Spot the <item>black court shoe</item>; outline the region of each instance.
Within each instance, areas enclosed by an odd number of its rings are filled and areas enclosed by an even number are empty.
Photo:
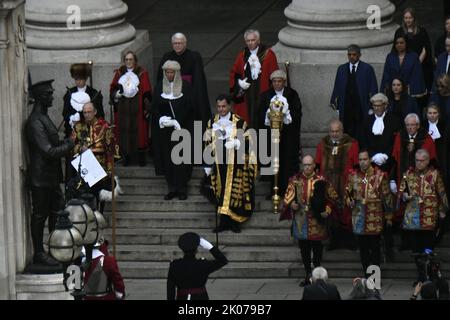
[[[171,200],[178,194],[175,192],[170,192],[164,196],[164,200]]]

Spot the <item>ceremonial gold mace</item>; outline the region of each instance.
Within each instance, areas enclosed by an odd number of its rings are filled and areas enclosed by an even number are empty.
[[[272,198],[274,209],[274,213],[278,214],[279,211],[280,197],[278,194],[279,187],[278,186],[278,177],[280,164],[279,163],[279,153],[280,133],[282,129],[284,116],[282,110],[283,102],[276,99],[269,106],[269,112],[268,116],[270,121],[271,135],[271,139],[276,152],[272,149],[272,154],[274,154],[274,161],[273,165],[274,171],[274,194]]]

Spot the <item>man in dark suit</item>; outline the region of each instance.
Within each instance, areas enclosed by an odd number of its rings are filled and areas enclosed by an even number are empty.
[[[334,284],[327,283],[328,275],[326,269],[322,267],[318,267],[313,270],[312,275],[312,284],[304,287],[303,295],[302,300],[341,300],[340,294],[337,288]]]
[[[362,126],[363,121],[367,117],[370,106],[369,100],[371,96],[378,92],[376,76],[373,68],[371,65],[360,60],[361,54],[361,50],[359,46],[353,44],[348,47],[348,62],[339,66],[336,75],[334,87],[330,103],[331,107],[339,113],[339,120],[343,121],[344,132],[359,141],[361,136]]]
[[[223,267],[228,263],[227,259],[219,249],[211,244],[206,240],[202,238],[197,234],[192,232],[188,232],[180,236],[178,243],[179,247],[183,250],[185,256],[181,259],[176,259],[170,263],[167,282],[167,300],[209,300],[205,285],[208,279],[209,274]],[[203,248],[210,251],[215,259],[214,261],[208,261],[203,258],[198,260],[195,256],[199,245]]]

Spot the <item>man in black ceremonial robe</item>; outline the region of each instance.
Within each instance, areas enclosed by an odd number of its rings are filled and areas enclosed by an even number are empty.
[[[283,125],[281,132],[279,152],[280,160],[279,183],[279,195],[283,195],[287,186],[289,178],[299,171],[300,132],[301,128],[302,106],[298,93],[294,89],[285,86],[287,77],[285,72],[281,70],[277,70],[272,73],[270,77],[272,84],[272,88],[260,95],[260,104],[259,129],[268,129],[267,138],[268,155],[271,155],[271,143],[270,122],[268,119],[268,112],[270,104],[275,102],[275,100],[279,101],[284,104],[283,109],[284,116]],[[273,192],[273,182],[272,180],[271,192]]]
[[[173,50],[164,54],[159,65],[157,77],[157,82],[162,81],[163,77],[162,65],[168,60],[177,61],[181,66],[181,76],[182,80],[186,81],[192,86],[192,91],[194,110],[194,120],[201,120],[204,127],[211,116],[211,111],[209,101],[206,78],[203,67],[203,61],[200,54],[187,48],[187,40],[185,35],[181,33],[175,33],[172,37],[172,42]]]

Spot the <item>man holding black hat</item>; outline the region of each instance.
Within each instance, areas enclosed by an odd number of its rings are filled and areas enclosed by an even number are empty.
[[[86,83],[91,73],[91,65],[84,63],[76,63],[71,65],[70,70],[71,77],[75,80],[75,86],[68,89],[63,98],[64,102],[64,106],[62,115],[64,120],[65,132],[65,136],[69,137],[72,131],[74,124],[82,118],[82,108],[84,104],[90,101],[94,103],[95,108],[97,111],[97,118],[104,118],[105,116],[102,101],[103,103],[103,95],[95,89],[88,85]]]
[[[167,300],[209,300],[205,285],[208,279],[209,274],[223,267],[228,263],[227,259],[219,249],[197,234],[192,232],[188,232],[180,236],[178,242],[178,246],[183,250],[184,254],[183,258],[172,261],[169,268],[167,283]],[[214,261],[208,261],[204,258],[200,259],[196,259],[197,249],[199,245],[203,248],[210,251],[215,259]]]
[[[29,148],[32,198],[33,211],[31,219],[31,232],[34,249],[33,263],[49,266],[56,266],[59,264],[44,252],[43,243],[43,233],[46,219],[49,219],[48,223],[49,233],[54,229],[56,221],[56,212],[64,207],[63,196],[60,187],[63,178],[60,158],[69,155],[74,146],[74,142],[68,139],[63,142],[59,140],[57,129],[47,114],[48,108],[52,106],[53,96],[52,79],[34,84],[30,89],[35,101],[34,108],[26,123],[25,131]]]

